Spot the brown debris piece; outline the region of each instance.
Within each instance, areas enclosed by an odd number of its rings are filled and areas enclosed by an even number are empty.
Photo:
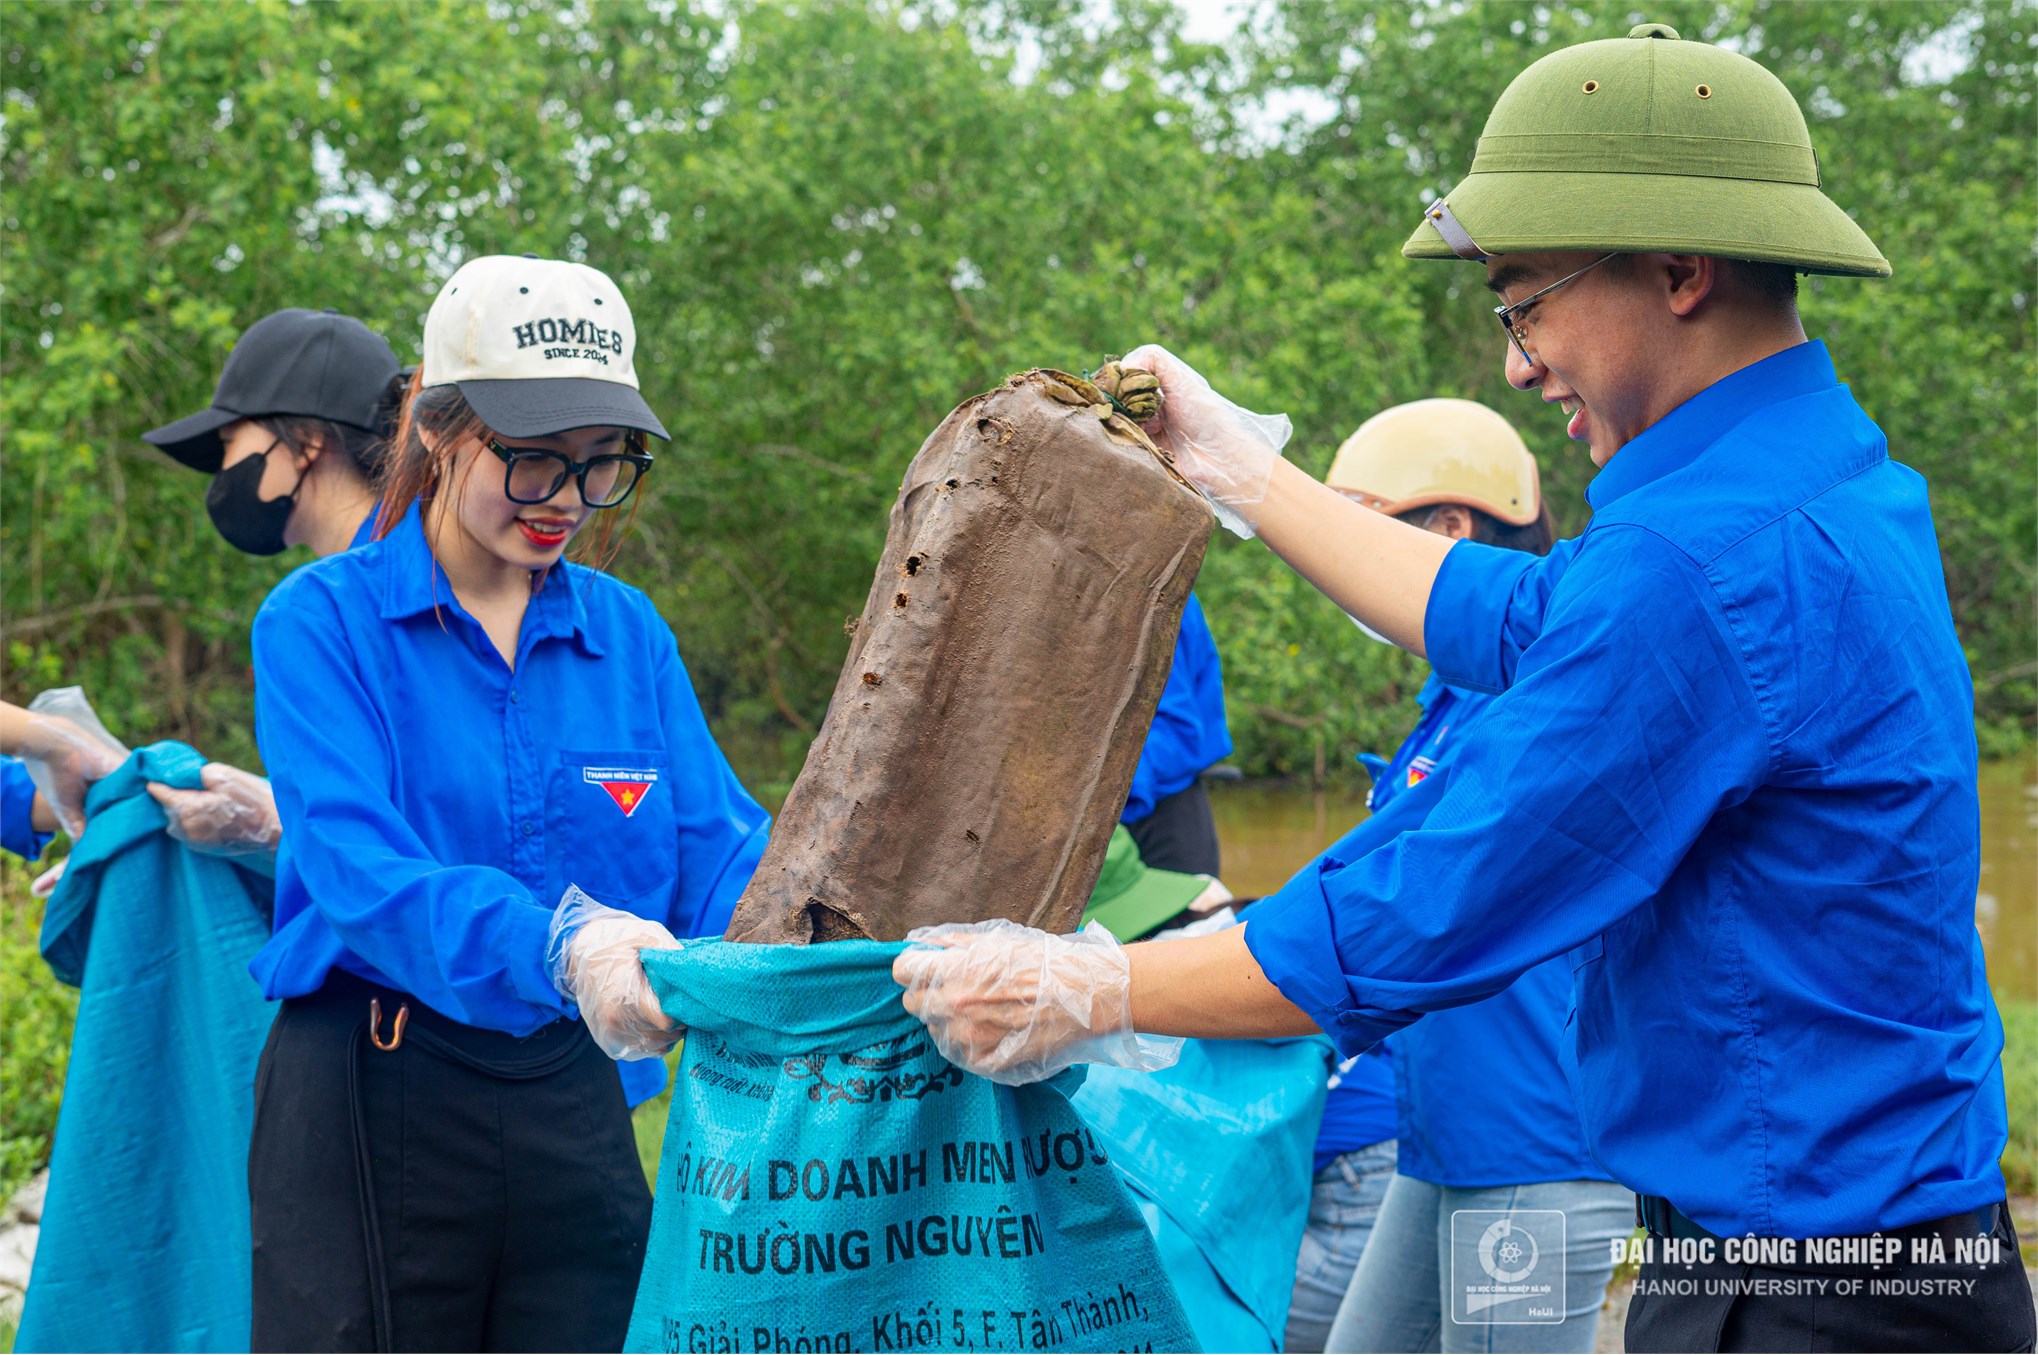
[[[1093,886],[1170,666],[1179,619],[1207,544],[1212,511],[1145,436],[1084,378],[1040,368],[956,408],[920,448],[892,511],[887,543],[828,713],[725,935],[733,941],[806,943],[856,937],[897,940],[916,926],[1006,917],[1059,932],[1075,927]],[[910,608],[897,580],[915,579]]]

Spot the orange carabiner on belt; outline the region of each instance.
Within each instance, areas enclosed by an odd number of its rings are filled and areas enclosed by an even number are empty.
[[[408,1002],[401,1003],[394,1019],[390,1041],[385,1043],[380,1034],[381,1007],[378,999],[370,998],[370,1039],[377,1049],[386,1052],[395,1051],[402,1043],[409,1013]]]

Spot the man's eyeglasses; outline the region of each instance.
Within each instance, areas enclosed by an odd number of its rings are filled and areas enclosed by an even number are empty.
[[[558,493],[569,477],[577,480],[580,497],[588,508],[600,509],[618,506],[628,498],[654,460],[634,439],[629,444],[634,449],[624,453],[600,454],[578,462],[562,452],[540,448],[507,446],[492,436],[484,444],[505,466],[505,495],[513,502],[527,505],[545,503]]]
[[[1529,347],[1530,338],[1527,323],[1530,309],[1543,298],[1614,257],[1617,253],[1608,253],[1595,261],[1547,286],[1518,302],[1493,308],[1506,334],[1526,363],[1533,366],[1536,360]]]

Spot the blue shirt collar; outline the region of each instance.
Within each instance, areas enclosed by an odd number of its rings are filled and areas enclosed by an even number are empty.
[[[1687,400],[1618,451],[1586,488],[1587,501],[1596,512],[1632,491],[1688,465],[1735,426],[1763,408],[1834,387],[1838,380],[1823,341],[1813,340],[1784,350],[1727,376]]]
[[[424,537],[420,505],[415,502],[385,539],[385,584],[381,615],[385,620],[402,620],[446,606],[460,616],[467,616]],[[599,656],[605,651],[589,629],[585,605],[573,580],[573,569],[563,560],[545,573],[544,582],[534,593],[524,621],[524,639],[577,637],[588,654]]]

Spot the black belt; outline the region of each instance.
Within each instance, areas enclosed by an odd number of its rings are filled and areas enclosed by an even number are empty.
[[[504,1032],[466,1025],[435,1011],[413,995],[370,982],[344,970],[333,969],[321,989],[297,1002],[357,1009],[369,1041],[378,1051],[391,1052],[410,1043],[441,1059],[505,1081],[533,1080],[557,1072],[582,1054],[591,1039],[583,1021],[562,1018],[522,1038]]]
[[[1986,1236],[1993,1232],[2004,1204],[2000,1202],[1979,1209],[1859,1236],[1910,1240],[1934,1237],[1949,1241]],[[1663,1238],[1724,1241],[1719,1236],[1695,1222],[1664,1197],[1637,1195],[1636,1200],[1637,1224],[1654,1236]]]

